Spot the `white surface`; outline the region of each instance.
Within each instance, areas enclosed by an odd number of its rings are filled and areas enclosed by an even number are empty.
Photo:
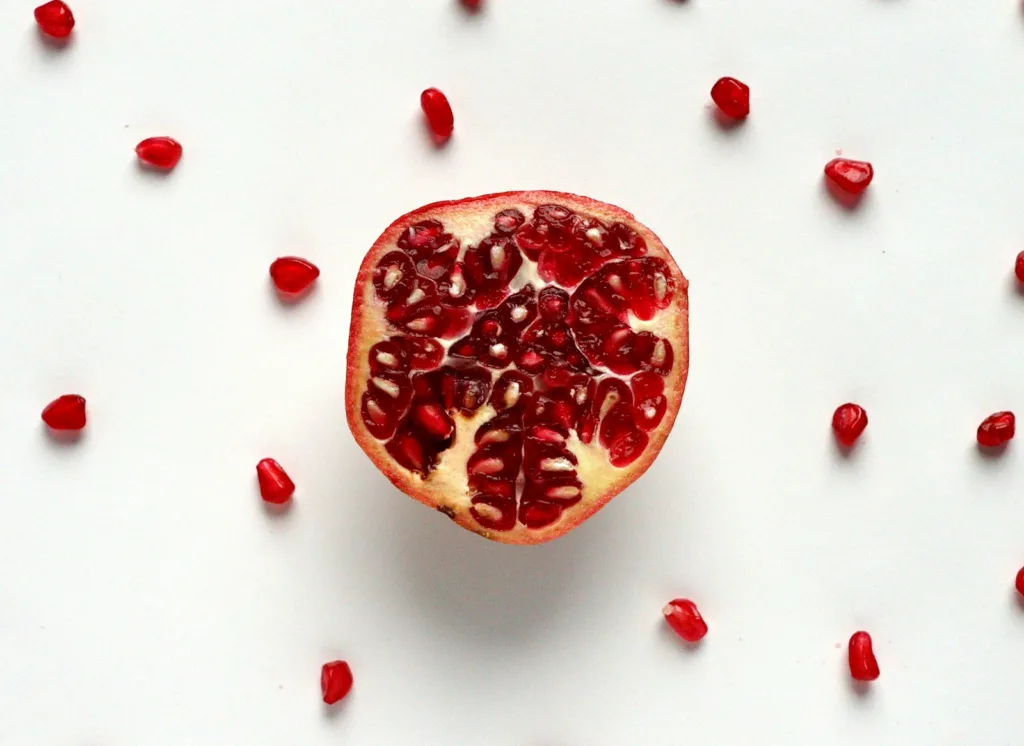
[[[1024,407],[1024,299],[1011,284],[1013,257],[1023,245],[1024,20],[1015,2],[664,0],[487,0],[487,13],[467,19],[450,0],[250,2],[77,0],[74,44],[55,52],[36,37],[30,1],[0,3],[0,252],[0,567],[0,745],[673,746],[680,744],[1018,744],[1024,724],[1024,614],[1010,590],[1024,555],[1023,442],[996,459],[981,458],[972,444],[977,423],[993,410]],[[568,538],[531,550],[487,543],[396,493],[356,447],[343,420],[343,376],[351,284],[364,251],[395,216],[427,202],[519,187],[575,191],[627,207],[661,236],[691,279],[693,369],[680,423],[649,474]],[[819,174],[836,150],[873,161],[878,175],[860,209],[848,213],[826,196]],[[269,261],[295,252],[323,268],[318,291],[297,307],[281,307],[267,285]],[[51,444],[37,419],[43,404],[64,391],[89,397],[88,435],[72,447]],[[708,116],[708,90],[720,75],[735,75],[753,88],[753,115],[744,127],[724,132]],[[299,483],[294,511],[268,516],[256,496],[254,463],[275,456]],[[858,627],[872,631],[883,675],[866,697],[848,687],[843,644]],[[693,653],[666,633],[659,609],[680,594],[698,600],[712,631]],[[456,112],[456,139],[442,152],[429,147],[417,106],[421,88],[445,89]],[[833,407],[850,398],[866,406],[872,423],[852,459],[838,457],[828,430]],[[182,140],[186,156],[169,179],[138,172],[132,158],[136,141],[163,133]],[[329,714],[319,701],[319,666],[335,656],[352,662],[357,687],[346,705]]]

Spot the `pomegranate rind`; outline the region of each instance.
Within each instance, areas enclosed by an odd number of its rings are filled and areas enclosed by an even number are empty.
[[[554,191],[512,191],[428,204],[398,218],[383,232],[366,255],[356,278],[350,326],[346,375],[346,410],[349,427],[356,441],[378,469],[403,493],[446,515],[461,526],[488,539],[509,544],[538,544],[560,537],[581,524],[647,471],[661,450],[673,426],[681,404],[689,369],[688,317],[688,283],[664,244],[653,232],[621,208],[586,197]],[[521,523],[506,531],[491,530],[481,525],[471,514],[466,463],[475,450],[473,435],[495,412],[482,409],[470,416],[456,416],[456,444],[444,453],[436,469],[426,478],[399,465],[385,449],[385,442],[371,435],[361,417],[361,399],[370,375],[368,352],[373,345],[399,333],[387,321],[373,284],[374,269],[384,255],[395,249],[398,238],[410,224],[433,218],[442,222],[447,231],[479,241],[478,226],[505,208],[516,207],[529,216],[537,206],[554,203],[564,205],[581,215],[597,218],[608,224],[620,221],[633,228],[647,243],[647,255],[664,259],[676,287],[670,306],[659,315],[656,332],[671,343],[676,358],[672,370],[664,379],[667,407],[661,423],[648,433],[649,443],[638,459],[622,469],[609,465],[607,451],[593,443],[585,446],[574,437],[574,452],[580,459],[579,472],[583,482],[583,500],[564,512],[562,519],[544,528],[529,528]]]

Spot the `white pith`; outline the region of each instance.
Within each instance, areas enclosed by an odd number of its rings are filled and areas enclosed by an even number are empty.
[[[474,442],[476,431],[498,413],[487,403],[469,416],[450,412],[456,430],[452,446],[438,455],[438,463],[426,478],[397,466],[388,476],[407,493],[438,507],[470,527],[474,520],[463,521],[470,508],[472,495],[468,486],[467,462],[483,443],[502,442],[509,434],[497,430],[485,435],[481,444]],[[672,426],[688,364],[685,333],[688,310],[686,282],[655,236],[639,224],[623,218],[623,213],[612,207],[606,214],[600,209],[580,209],[569,201],[565,202],[581,216],[598,218],[607,225],[623,219],[648,242],[648,255],[668,261],[674,288],[671,304],[646,322],[629,313],[625,320],[634,331],[646,331],[672,340],[675,360],[672,372],[664,378],[667,412],[659,426],[648,432],[652,454],[657,452]],[[580,502],[566,509],[559,522],[536,532],[518,523],[510,532],[489,531],[478,524],[474,530],[501,541],[528,541],[521,534],[558,535],[559,524],[579,521],[571,517],[578,513],[586,515],[650,465],[643,455],[637,465],[619,469],[610,465],[607,450],[596,443],[583,444],[572,431],[564,444],[578,462],[575,466],[567,459],[544,459],[540,468],[552,472],[575,470],[582,485]],[[493,233],[494,215],[502,209],[517,207],[529,220],[537,203],[502,201],[499,207],[453,211],[441,205],[434,215],[429,209],[417,212],[405,225],[433,218],[460,241],[460,260],[468,249]],[[369,377],[367,354],[372,345],[389,337],[406,334],[388,324],[385,318],[386,305],[377,298],[372,283],[363,283],[359,345],[352,349],[350,375],[365,382]],[[522,266],[509,285],[510,295],[530,283],[537,291],[553,283],[540,279],[536,264],[523,256]],[[360,442],[377,463],[393,462],[382,441]],[[565,500],[574,498],[577,487],[561,485],[550,488],[549,497]],[[385,253],[396,250],[395,240],[404,225],[399,225],[390,243],[380,246],[371,263],[375,267]],[[474,466],[478,473],[498,472],[501,466],[478,459]],[[504,397],[507,405],[519,398],[518,384],[511,384]],[[630,375],[612,374],[594,365],[598,381],[605,373],[628,383]],[[500,370],[479,366],[492,373],[492,385],[504,371],[517,369],[512,365]],[[570,390],[577,401],[586,401],[587,389]],[[446,352],[455,339],[434,338]],[[526,309],[512,311],[512,319],[525,319]],[[490,351],[495,358],[501,359],[501,345],[494,345]],[[503,250],[497,257],[492,249],[491,261],[506,261]],[[588,234],[596,243],[602,235],[594,228]],[[658,413],[650,406],[641,413],[648,418]],[[664,296],[655,277],[654,296]],[[517,482],[517,494],[521,494],[523,481],[522,472]],[[478,514],[483,514],[487,507],[477,507]],[[547,201],[561,202],[557,196]],[[571,296],[574,288],[564,288]],[[450,364],[447,358],[440,365]]]

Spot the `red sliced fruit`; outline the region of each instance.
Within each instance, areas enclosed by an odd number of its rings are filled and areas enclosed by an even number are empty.
[[[558,537],[577,526],[645,472],[660,451],[678,414],[688,370],[688,283],[660,239],[625,210],[586,198],[557,192],[510,192],[428,205],[397,219],[367,252],[356,281],[348,354],[346,405],[350,430],[372,461],[400,490],[489,539],[531,545]]]

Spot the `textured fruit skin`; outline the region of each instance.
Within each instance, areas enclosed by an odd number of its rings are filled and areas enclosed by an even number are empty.
[[[382,330],[371,340],[360,338],[367,309],[367,299],[373,296],[372,276],[375,266],[382,256],[393,247],[405,227],[423,217],[448,211],[457,212],[470,206],[474,209],[500,211],[512,201],[536,206],[556,202],[584,214],[592,214],[608,221],[623,221],[633,225],[647,242],[671,257],[666,247],[650,229],[635,220],[633,215],[618,207],[582,196],[552,191],[511,191],[458,200],[431,203],[400,217],[387,228],[365,256],[356,279],[350,328],[346,380],[346,412],[350,429],[356,441],[377,467],[399,490],[427,506],[440,510],[461,526],[494,541],[513,544],[538,544],[558,538],[582,523],[643,474],[655,460],[673,426],[683,395],[689,367],[687,280],[680,271],[677,279],[683,310],[674,319],[675,370],[666,383],[665,393],[668,403],[663,426],[652,432],[647,448],[628,469],[623,469],[616,479],[602,485],[601,498],[568,515],[555,525],[529,533],[489,531],[470,519],[468,512],[451,512],[424,490],[424,480],[397,465],[367,430],[360,416],[361,372],[368,347],[388,334]]]

